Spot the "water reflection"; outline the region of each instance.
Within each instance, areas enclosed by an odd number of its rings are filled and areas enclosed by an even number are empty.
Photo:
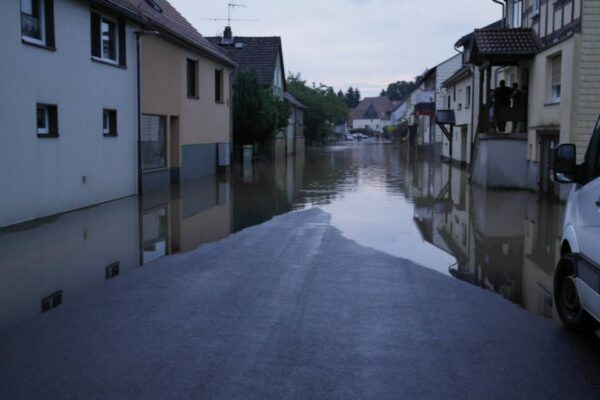
[[[233,167],[229,174],[169,188],[139,198],[134,197],[6,229],[0,230],[0,330],[76,299],[94,287],[169,254],[191,251],[206,243],[220,240],[233,233],[291,211],[318,206],[331,214],[333,223],[344,235],[360,244],[404,258],[495,292],[541,315],[553,317],[552,276],[558,251],[563,207],[529,192],[493,191],[471,186],[465,170],[439,162],[439,155],[371,142],[308,150],[305,156]]]

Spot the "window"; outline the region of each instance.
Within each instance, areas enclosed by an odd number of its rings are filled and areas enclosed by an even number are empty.
[[[103,132],[104,136],[117,136],[117,114],[116,110],[103,109]]]
[[[224,102],[223,95],[223,70],[215,70],[215,102],[219,103],[223,103]]]
[[[471,101],[472,93],[471,86],[467,86],[465,92],[465,108],[467,108],[467,109],[471,107]]]
[[[191,59],[187,59],[187,94],[189,98],[198,98],[198,61]]]
[[[38,137],[58,137],[57,106],[53,105],[37,104],[36,110],[37,132]]]
[[[560,55],[554,57],[550,59],[551,78],[550,103],[556,103],[560,102],[561,96],[561,80],[562,76],[561,69],[562,58]]]
[[[41,309],[42,313],[44,313],[50,311],[50,310],[59,306],[62,304],[62,297],[63,293],[62,291],[58,291],[53,294],[41,300]]]
[[[107,267],[106,268],[106,280],[109,280],[117,277],[120,273],[120,264],[121,263],[117,262],[113,264],[112,264]]]
[[[33,44],[52,48],[55,46],[54,31],[53,0],[21,0],[21,21],[22,37],[25,43]]]
[[[517,28],[521,27],[522,23],[523,5],[523,0],[513,0],[513,28]]]
[[[142,115],[142,167],[144,171],[167,168],[167,147],[166,124],[166,117],[154,115]]]
[[[451,109],[451,106],[452,98],[449,94],[447,97],[447,109]]]
[[[92,11],[91,16],[91,39],[92,57],[96,60],[126,67],[125,21],[112,18]]]
[[[541,0],[532,0],[533,13],[534,15],[538,15],[540,11],[540,4]]]

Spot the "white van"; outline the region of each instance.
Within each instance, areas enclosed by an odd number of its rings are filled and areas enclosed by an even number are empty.
[[[600,129],[600,120],[599,118],[582,165],[576,165],[576,145],[568,144],[559,146],[555,151],[553,165],[555,182],[575,184],[567,202],[561,252],[562,256],[558,264],[555,275],[554,290],[555,303],[559,316],[566,327],[581,332],[591,332],[600,329]]]

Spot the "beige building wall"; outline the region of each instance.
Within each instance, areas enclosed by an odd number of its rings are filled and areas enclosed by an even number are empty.
[[[582,32],[580,43],[579,63],[577,71],[577,98],[575,104],[577,111],[573,125],[575,134],[572,140],[577,146],[579,159],[582,160],[590,141],[593,130],[600,113],[600,1],[590,0],[583,0]]]
[[[529,92],[529,122],[528,160],[540,162],[540,145],[537,131],[554,129],[560,132],[560,142],[569,142],[573,140],[573,123],[575,100],[577,93],[575,82],[577,66],[579,37],[575,36],[538,54],[533,61],[530,71]],[[550,65],[550,60],[557,56],[561,56],[561,97],[560,102],[553,103],[550,96],[552,71]]]
[[[156,36],[143,36],[141,47],[142,85],[142,113],[162,115],[179,116],[181,145],[219,143],[227,143],[231,141],[230,109],[230,79],[231,69],[190,50],[174,44]],[[187,58],[198,60],[198,78],[199,96],[196,100],[187,97]],[[215,103],[215,73],[218,69],[223,70],[223,103]]]

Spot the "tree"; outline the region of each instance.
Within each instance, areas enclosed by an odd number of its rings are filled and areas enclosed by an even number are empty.
[[[345,96],[342,90],[339,90],[337,94],[338,98],[345,99]]]
[[[385,89],[383,89],[380,94],[380,97],[386,97],[387,95],[387,93]]]
[[[261,86],[256,72],[238,72],[235,82],[232,101],[233,107],[233,133],[234,143],[242,145],[266,142],[272,138],[275,133],[287,127],[290,112],[289,105],[274,97],[270,90]]]
[[[356,91],[353,87],[349,87],[345,95],[346,104],[348,108],[355,108],[360,102],[361,95],[359,90],[357,88]]]
[[[334,125],[346,121],[348,117],[348,108],[346,104],[346,98],[342,98],[330,87],[323,84],[314,84],[310,86],[303,80],[300,74],[290,74],[287,79],[287,87],[289,92],[307,107],[304,116],[304,122],[307,138],[312,141],[325,142],[332,133]]]
[[[405,81],[399,81],[389,85],[387,89],[387,94],[389,98],[393,101],[403,101],[412,91],[416,89],[416,85],[414,81],[409,82]]]

